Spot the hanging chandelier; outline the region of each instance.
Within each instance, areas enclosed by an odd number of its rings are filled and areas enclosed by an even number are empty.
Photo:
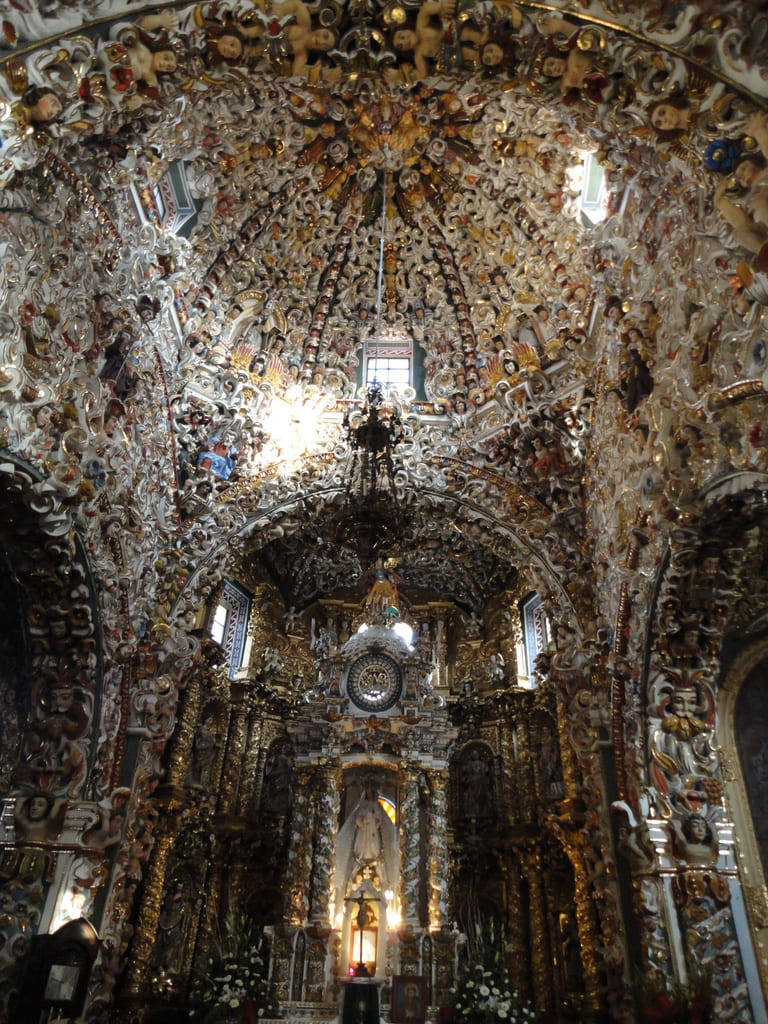
[[[344,502],[336,521],[336,540],[355,549],[364,571],[371,568],[378,558],[392,557],[402,535],[404,514],[396,492],[396,474],[394,453],[404,436],[402,421],[396,408],[385,408],[381,383],[373,382],[368,389],[363,406],[354,413],[346,412],[343,425],[351,456],[349,474]]]
[[[396,404],[385,404],[383,385],[374,377],[368,386],[362,406],[353,411],[348,407],[343,420],[345,439],[351,453],[351,459],[344,503],[336,521],[335,535],[338,542],[354,548],[364,570],[370,569],[378,559],[394,556],[402,534],[404,516],[396,491],[395,450],[404,438],[403,422]],[[374,341],[374,368],[378,367],[378,349],[381,333],[382,283],[383,277],[386,213],[386,189],[387,171],[385,167],[382,194],[382,210],[377,293],[377,317]]]

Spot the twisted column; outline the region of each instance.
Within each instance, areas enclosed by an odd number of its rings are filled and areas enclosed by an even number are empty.
[[[531,728],[531,705],[527,703],[516,724],[517,754],[516,758],[519,772],[519,804],[524,822],[532,822],[537,820],[537,813],[538,807],[533,766],[535,758],[535,752],[532,745]]]
[[[401,770],[400,779],[401,800],[399,830],[400,868],[400,893],[401,915],[404,926],[416,926],[419,922],[419,881],[420,841],[418,776],[414,767],[405,767]]]
[[[296,783],[291,812],[290,838],[287,857],[286,878],[286,906],[285,913],[287,924],[299,928],[307,922],[309,905],[310,877],[312,869],[312,840],[314,817],[314,810],[311,795],[312,771],[303,770],[296,773]]]
[[[525,917],[522,881],[522,869],[516,858],[511,861],[508,869],[503,870],[507,894],[506,902],[507,910],[507,936],[513,952],[510,967],[510,975],[518,991],[530,998],[532,994],[530,974],[528,970],[526,952],[528,948],[529,924]]]
[[[522,863],[524,876],[529,886],[529,912],[531,941],[531,972],[533,980],[532,988],[537,995],[536,1011],[545,1014],[553,1010],[552,958],[545,910],[546,898],[543,884],[541,851],[537,848],[525,850]]]
[[[173,814],[163,815],[157,828],[150,861],[146,869],[145,882],[125,978],[124,991],[129,998],[140,996],[149,976],[149,964],[158,925],[168,859],[175,839],[175,823]],[[182,713],[173,737],[167,768],[166,782],[162,788],[164,802],[171,804],[175,802],[174,794],[181,790],[191,760],[195,734],[201,709],[203,685],[212,671],[206,662],[204,651],[203,659],[187,683]]]
[[[142,903],[139,911],[134,940],[131,947],[125,977],[124,994],[129,997],[138,997],[146,988],[150,977],[149,964],[159,920],[168,858],[175,839],[175,829],[171,826],[169,815],[168,824],[163,827],[154,844],[151,861],[147,870]]]
[[[429,899],[428,909],[430,930],[435,931],[448,925],[450,919],[446,883],[448,878],[449,868],[447,844],[447,802],[445,780],[442,772],[429,772],[431,796],[428,817],[428,830],[427,841],[428,845]]]
[[[338,765],[322,768],[316,777],[315,824],[315,839],[312,862],[310,906],[309,917],[313,924],[331,926],[330,902],[332,891],[332,877],[335,849],[336,824],[339,820],[340,806],[340,770]]]
[[[183,784],[191,761],[195,734],[199,719],[202,701],[201,697],[204,681],[207,674],[204,670],[194,673],[187,684],[183,704],[183,708],[180,720],[174,732],[167,764],[166,777],[166,785],[178,786]]]
[[[230,683],[231,695],[229,713],[229,721],[224,759],[219,786],[219,797],[218,812],[226,814],[235,812],[243,764],[243,755],[246,739],[248,709],[245,688],[242,683]]]
[[[240,782],[237,809],[238,813],[243,816],[248,816],[250,810],[257,807],[263,773],[266,760],[266,751],[261,748],[263,736],[263,721],[255,716],[249,707],[249,715],[246,721],[248,730],[243,756],[243,768]]]
[[[499,784],[499,799],[497,803],[499,818],[504,820],[505,824],[518,824],[520,820],[520,795],[518,791],[517,776],[515,770],[501,770]],[[504,715],[499,724],[499,735],[500,761],[502,766],[514,766],[516,758],[514,736],[514,725],[510,720],[510,716]]]
[[[602,965],[597,959],[601,941],[596,914],[595,894],[591,889],[589,880],[590,870],[586,855],[587,839],[582,832],[563,828],[560,837],[574,871],[575,892],[574,899],[585,990],[585,1011],[599,1015],[602,1000],[600,973]],[[606,920],[602,921],[605,931]],[[604,906],[601,902],[601,911]]]

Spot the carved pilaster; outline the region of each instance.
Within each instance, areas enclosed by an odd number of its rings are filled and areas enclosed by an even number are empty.
[[[448,877],[449,869],[447,842],[447,802],[445,780],[443,772],[430,772],[429,777],[431,797],[428,819],[428,869],[429,901],[428,909],[430,930],[434,931],[448,925],[450,917],[447,888],[445,881]]]
[[[288,850],[286,873],[286,920],[289,925],[301,926],[307,923],[309,906],[310,878],[312,867],[312,840],[314,816],[313,802],[311,798],[312,788],[312,771],[304,770],[296,773],[296,783],[291,812],[290,840]]]
[[[434,946],[435,981],[434,1004],[438,1006],[446,1005],[450,997],[450,991],[455,983],[455,974],[454,967],[456,932],[450,932],[446,929],[433,936]]]
[[[166,780],[168,785],[182,785],[184,781],[191,760],[195,734],[199,719],[204,671],[199,666],[187,684],[180,721],[174,733],[167,765]]]
[[[517,763],[519,775],[519,786],[520,804],[524,822],[536,821],[537,799],[533,766],[535,754],[532,748],[531,713],[531,705],[527,704],[523,708],[517,722],[516,736],[517,740]]]
[[[594,891],[590,888],[589,867],[585,854],[585,850],[588,840],[582,831],[569,831],[563,830],[560,835],[574,871],[574,899],[585,990],[585,1014],[591,1012],[598,1017],[603,1003],[599,973],[602,963],[598,961],[598,951],[601,945],[595,910]]]
[[[714,1019],[724,1019],[727,1009],[734,1012],[734,1019],[747,1019],[750,1012],[749,994],[742,982],[744,970],[737,929],[731,902],[732,888],[737,886],[735,879],[713,868],[688,866],[679,868],[673,880],[673,893],[680,915],[681,927],[688,964],[713,964]]]
[[[242,683],[231,683],[231,699],[228,731],[224,759],[219,787],[218,811],[223,814],[234,813],[238,800],[238,795],[243,766],[243,755],[246,739],[247,717],[247,704],[245,688]]]
[[[541,852],[537,849],[529,849],[523,853],[523,872],[529,888],[529,932],[535,939],[530,948],[530,967],[533,983],[532,987],[537,997],[536,1009],[540,1013],[547,1013],[553,1009],[552,961],[545,910],[546,900],[543,884]]]
[[[515,769],[514,728],[507,715],[500,720],[499,733],[500,759],[501,768],[500,779],[500,799],[498,803],[500,816],[506,819],[505,824],[509,825],[518,824],[520,820],[520,796],[518,790],[518,779]]]
[[[268,757],[268,746],[265,739],[265,735],[267,731],[262,722],[259,731],[259,738],[261,745],[257,753],[254,777],[250,782],[252,790],[252,797],[250,805],[256,811],[262,804],[262,796],[264,783],[264,779]]]
[[[402,769],[400,775],[401,807],[399,826],[399,835],[401,887],[400,892],[401,914],[404,924],[414,926],[419,923],[419,854],[420,844],[418,779],[416,769],[409,766]]]
[[[242,771],[237,808],[241,815],[247,815],[250,808],[254,808],[258,805],[261,789],[261,782],[266,761],[266,751],[260,750],[263,733],[263,722],[251,712],[250,717],[247,722],[248,732],[243,757]]]
[[[225,874],[229,873],[230,866],[224,852],[217,840],[213,839],[211,848],[205,887],[205,898],[201,912],[195,953],[198,963],[207,954],[213,938],[220,912]],[[237,886],[237,878],[233,884]]]
[[[309,918],[314,925],[331,926],[330,905],[332,890],[332,868],[335,857],[335,847],[336,825],[339,819],[340,807],[340,790],[341,772],[339,766],[335,765],[320,770],[315,778],[316,792],[315,840],[312,865],[310,907]]]
[[[504,871],[507,894],[507,938],[513,952],[508,968],[512,979],[518,991],[530,998],[532,994],[530,973],[527,966],[527,956],[529,929],[529,923],[526,918],[522,887],[522,873],[519,863],[515,860],[510,865],[509,870]]]
[[[568,729],[568,724],[571,719],[566,696],[560,687],[555,690],[556,706],[556,718],[558,725],[558,734],[563,775],[565,797],[570,800],[581,796],[581,775],[577,755],[572,744]],[[589,680],[589,673],[585,672],[586,679]]]
[[[146,989],[149,978],[149,963],[159,921],[168,858],[175,838],[171,822],[169,819],[162,831],[158,828],[159,833],[155,842],[150,863],[146,873],[143,899],[139,910],[137,923],[126,969],[124,992],[129,998],[140,996]]]

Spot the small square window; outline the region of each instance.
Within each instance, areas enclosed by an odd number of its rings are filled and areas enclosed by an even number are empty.
[[[376,354],[368,357],[366,368],[366,386],[368,387],[375,382],[379,383],[385,395],[392,388],[401,389],[411,385],[411,360],[407,357]]]

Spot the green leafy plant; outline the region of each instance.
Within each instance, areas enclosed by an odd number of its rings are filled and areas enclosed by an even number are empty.
[[[222,928],[216,936],[205,968],[199,975],[193,988],[191,1017],[207,1024],[233,1019],[237,1020],[248,1002],[254,1004],[259,1018],[274,1018],[279,1016],[279,1004],[266,977],[269,963],[268,942],[263,933],[248,916],[242,913],[234,913],[227,916]]]

